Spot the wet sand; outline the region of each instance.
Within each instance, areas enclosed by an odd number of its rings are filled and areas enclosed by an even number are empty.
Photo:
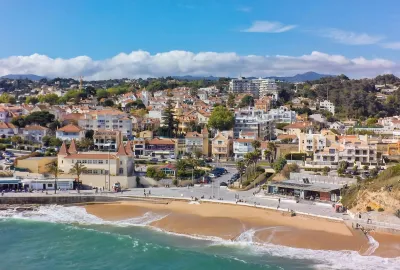
[[[153,222],[149,225],[171,232],[190,235],[216,237],[228,240],[237,240],[243,232],[253,230],[252,240],[261,243],[268,243],[293,247],[320,250],[351,250],[365,254],[371,245],[366,237],[360,231],[350,229],[342,222],[337,222],[324,219],[300,216],[290,217],[289,213],[282,213],[274,211],[244,206],[202,203],[204,204],[190,204],[186,202],[175,201],[168,204],[157,204],[146,202],[124,202],[112,204],[96,204],[84,206],[88,213],[95,215],[106,220],[121,220],[141,216],[148,212],[165,215],[162,219]],[[379,242],[379,246],[374,253],[370,254],[385,257],[400,257],[400,236],[373,233],[374,239]]]

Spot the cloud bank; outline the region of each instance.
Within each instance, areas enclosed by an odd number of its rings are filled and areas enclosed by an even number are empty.
[[[296,27],[298,26],[294,25],[285,25],[279,22],[265,21],[255,21],[250,27],[244,30],[242,30],[242,32],[246,32],[267,33],[280,33],[285,32],[291,30]]]
[[[378,58],[368,59],[361,57],[350,59],[340,55],[332,55],[316,51],[306,55],[296,56],[286,56],[280,55],[272,56],[250,55],[243,56],[229,52],[225,53],[207,52],[194,53],[187,51],[172,51],[154,54],[139,50],[128,54],[121,53],[111,58],[96,61],[87,56],[80,56],[68,59],[56,58],[51,58],[45,55],[34,54],[29,56],[16,56],[0,59],[0,76],[10,74],[34,74],[51,77],[72,77],[77,78],[82,75],[88,80],[110,79],[117,78],[142,78],[174,75],[217,76],[227,76],[236,77],[240,75],[249,76],[293,75],[309,71],[313,71],[328,74],[346,74],[352,77],[371,77],[384,73],[391,73],[398,74],[400,70],[398,64],[390,60]]]
[[[377,43],[385,38],[384,36],[371,35],[364,33],[358,33],[346,31],[338,29],[333,28],[331,29],[327,29],[323,31],[321,31],[321,35],[325,37],[329,38],[339,43],[351,45],[366,45],[375,44]]]

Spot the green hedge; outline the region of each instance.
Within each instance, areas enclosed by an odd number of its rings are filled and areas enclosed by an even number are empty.
[[[305,160],[307,155],[306,153],[288,153],[286,154],[285,155],[285,159],[288,160]]]
[[[323,171],[323,168],[304,168],[305,171],[319,172]]]

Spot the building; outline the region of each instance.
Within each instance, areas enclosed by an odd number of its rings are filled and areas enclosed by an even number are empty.
[[[237,160],[242,160],[246,154],[251,152],[255,150],[254,149],[252,145],[252,141],[253,143],[254,139],[248,139],[241,138],[237,139],[234,139],[233,142],[233,150],[235,162]]]
[[[78,120],[78,125],[83,128],[89,130],[112,130],[112,131],[116,130],[121,132],[123,136],[130,138],[132,135],[132,120],[128,118],[126,113],[113,109],[106,109],[102,110],[98,110],[89,112],[84,115],[84,117]]]
[[[256,100],[255,105],[255,109],[258,110],[265,111],[263,112],[268,112],[270,109],[271,102],[271,98],[269,97],[263,97],[261,98]]]
[[[226,161],[229,160],[232,155],[233,141],[231,132],[222,132],[218,131],[214,138],[212,140],[212,156],[217,160],[222,160]]]
[[[296,121],[296,116],[297,116],[296,112],[291,110],[284,106],[281,106],[281,107],[274,109],[269,110],[266,115],[265,117],[270,120],[273,120],[277,123],[292,123]]]
[[[86,168],[80,178],[82,184],[94,187],[108,187],[110,189],[112,183],[120,182],[121,186],[126,188],[135,186],[134,173],[134,163],[131,143],[129,142],[124,146],[121,142],[118,147],[118,151],[105,153],[99,152],[77,152],[75,142],[73,139],[68,150],[64,141],[57,156],[59,170],[68,175],[76,163],[83,164]],[[100,176],[104,174],[104,178]]]
[[[57,186],[57,189],[66,190],[73,190],[74,188],[74,179],[69,179],[61,178],[57,179],[57,181],[53,178],[54,179],[48,178],[44,179],[24,179],[21,181],[24,187],[24,188],[28,189],[37,190],[54,190],[55,186]]]
[[[49,172],[48,165],[56,161],[58,157],[28,157],[30,158],[22,159],[17,159],[16,162],[16,166],[19,168],[26,169],[31,173],[37,173],[41,174]]]
[[[211,146],[208,135],[209,135],[208,132],[207,128],[203,128],[202,133],[192,132],[188,132],[185,137],[185,148],[186,146],[185,152],[190,153],[196,153],[194,152],[199,151],[205,156],[209,156],[211,151],[210,150]]]
[[[133,142],[132,140],[133,152],[135,156],[143,156],[145,154],[145,150],[146,142],[145,138],[134,138]]]
[[[173,164],[167,164],[167,165],[159,167],[158,170],[162,171],[167,177],[175,177],[176,173],[176,166]]]
[[[18,128],[13,125],[13,124],[5,122],[0,122],[0,134],[1,138],[7,138],[11,137],[15,135],[18,135]]]
[[[264,79],[260,78],[258,79],[251,79],[240,78],[236,79],[232,79],[229,84],[229,92],[235,94],[243,93],[252,95],[256,98],[271,95],[276,101],[278,96],[278,88],[274,80],[268,79]]]
[[[175,146],[176,142],[174,140],[170,139],[165,139],[156,138],[149,140],[146,142],[145,149],[145,155],[147,156],[151,156],[155,157],[157,156],[161,157],[163,156],[169,158],[167,157],[174,156],[175,154]]]
[[[241,132],[252,132],[256,134],[262,140],[269,140],[275,136],[274,131],[275,124],[273,119],[268,119],[268,115],[264,112],[260,110],[256,110],[252,109],[240,110],[235,113],[235,123],[233,131],[234,133],[234,138],[238,138]]]
[[[313,124],[311,122],[305,121],[303,122],[295,122],[284,127],[283,126],[283,130],[288,134],[291,135],[295,135],[299,138],[301,133],[307,133],[314,130],[313,128]]]
[[[333,103],[327,100],[323,100],[325,101],[320,101],[319,106],[320,110],[324,110],[328,111],[332,113],[332,115],[335,115],[335,107]]]
[[[321,133],[313,134],[311,130],[307,133],[300,133],[299,140],[299,152],[302,153],[308,153],[310,154],[315,152],[324,150],[325,147],[330,146],[331,142],[335,142],[336,140],[336,135],[329,130],[322,130]]]
[[[120,131],[114,130],[116,131],[106,130],[96,130],[93,135],[93,139],[95,147],[95,149],[100,150],[116,150],[122,141],[122,135]]]
[[[37,125],[27,125],[23,130],[22,134],[25,140],[37,143],[42,143],[42,138],[47,135],[48,135],[49,131],[49,129],[48,128]]]
[[[76,140],[80,140],[84,138],[85,138],[85,130],[78,126],[71,124],[69,124],[65,126],[56,130],[56,137],[62,140],[62,141],[69,140],[67,141]]]

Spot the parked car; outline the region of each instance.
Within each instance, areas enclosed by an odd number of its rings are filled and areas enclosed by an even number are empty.
[[[218,177],[218,176],[212,173],[211,172],[208,176],[211,178],[215,178]]]
[[[229,172],[224,168],[216,167],[214,170],[220,171],[222,174],[225,174]]]
[[[223,174],[219,171],[214,170],[210,172],[215,175],[217,176],[215,177],[219,177]]]
[[[149,159],[151,160],[148,161],[154,162],[158,162],[158,158],[153,158],[155,157]]]
[[[211,182],[211,177],[209,176],[203,176],[200,181],[202,183],[207,183]]]
[[[225,187],[229,185],[225,182],[221,182],[220,185],[221,186],[225,186]]]

